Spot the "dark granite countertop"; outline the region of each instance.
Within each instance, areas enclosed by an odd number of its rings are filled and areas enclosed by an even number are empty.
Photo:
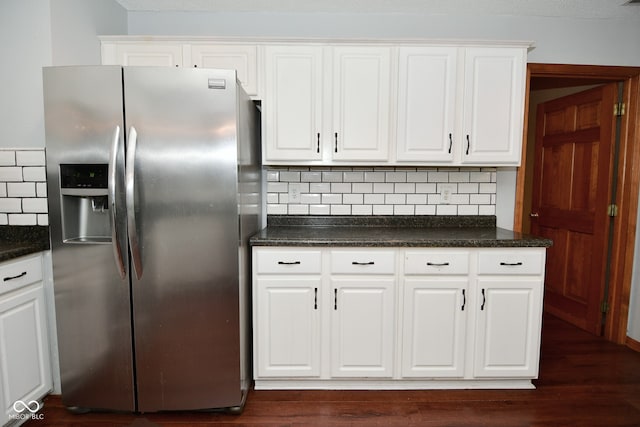
[[[48,227],[42,226],[0,226],[0,262],[7,261],[22,256],[50,249],[49,248],[49,232]]]
[[[370,247],[549,247],[553,244],[550,240],[495,227],[495,216],[381,216],[371,217],[363,216],[343,217],[291,216],[268,216],[268,226],[250,238],[250,244],[254,246],[319,246]]]

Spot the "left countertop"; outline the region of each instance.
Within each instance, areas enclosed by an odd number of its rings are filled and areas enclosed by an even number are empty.
[[[0,262],[7,261],[22,256],[50,249],[49,238],[49,229],[45,226],[8,226],[0,226]]]

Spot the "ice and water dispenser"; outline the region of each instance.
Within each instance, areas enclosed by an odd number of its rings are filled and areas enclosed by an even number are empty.
[[[60,164],[60,192],[62,201],[63,241],[67,243],[111,243],[110,214],[108,208],[108,164]]]

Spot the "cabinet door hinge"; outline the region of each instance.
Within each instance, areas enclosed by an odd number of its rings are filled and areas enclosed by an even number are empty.
[[[609,310],[609,305],[606,301],[602,301],[600,307],[601,313],[607,313]]]
[[[621,102],[614,104],[614,116],[623,116],[625,113],[625,103]]]
[[[609,204],[607,208],[607,212],[608,216],[612,217],[616,217],[618,214],[618,208],[616,204]]]

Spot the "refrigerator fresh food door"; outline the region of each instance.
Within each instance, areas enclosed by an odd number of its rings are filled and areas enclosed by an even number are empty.
[[[101,67],[50,67],[43,70],[48,196],[56,314],[63,403],[69,407],[135,411],[132,348],[130,290],[128,274],[124,188],[124,132],[121,66]]]
[[[235,72],[202,69],[124,67],[126,124],[129,141],[127,156],[127,194],[132,262],[136,274],[132,274],[133,307],[138,401],[138,410],[142,412],[198,409],[237,406],[241,403],[238,263],[237,112]]]

